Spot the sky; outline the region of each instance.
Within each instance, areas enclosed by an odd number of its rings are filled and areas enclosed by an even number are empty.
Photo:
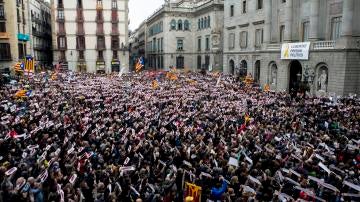
[[[148,17],[157,9],[161,7],[161,6],[164,2],[164,0],[129,0],[129,16],[130,22],[129,29],[133,31]]]

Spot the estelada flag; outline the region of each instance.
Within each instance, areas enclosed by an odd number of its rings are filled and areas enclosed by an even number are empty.
[[[137,62],[135,68],[135,70],[137,73],[141,71],[141,70],[144,66],[145,63],[143,57],[140,57]]]

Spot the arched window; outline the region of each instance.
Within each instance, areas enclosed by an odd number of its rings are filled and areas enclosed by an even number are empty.
[[[202,20],[198,19],[198,28],[200,31],[201,27],[201,21]]]
[[[201,29],[205,28],[204,27],[204,20],[205,19],[201,18]]]
[[[184,30],[189,30],[190,24],[189,26],[189,22],[190,21],[186,20],[184,22]]]
[[[171,25],[171,30],[176,30],[176,21],[173,19],[171,22],[170,27]]]
[[[183,24],[182,25],[182,20],[178,20],[178,30],[182,30]]]
[[[247,62],[244,60],[242,61],[241,62],[239,71],[240,77],[246,77],[247,75]]]
[[[204,20],[204,28],[207,28],[207,17],[205,17]]]
[[[207,22],[208,27],[212,27],[211,26],[210,22],[211,24],[210,17],[209,15],[207,19],[208,20],[208,24]]]

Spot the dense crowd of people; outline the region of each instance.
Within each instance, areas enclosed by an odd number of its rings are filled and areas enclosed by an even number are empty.
[[[169,80],[164,76],[144,73],[119,77],[114,75],[100,76],[89,74],[63,73],[53,77],[42,74],[5,85],[0,89],[0,180],[1,184],[0,201],[80,201],[128,201],[145,202],[197,201],[197,197],[189,197],[185,187],[186,182],[201,186],[201,201],[359,201],[360,167],[359,139],[360,101],[356,97],[339,99],[291,97],[285,92],[265,92],[260,88],[243,85],[230,76],[221,77],[191,73],[178,74],[177,79]],[[25,96],[14,96],[19,89],[27,91]],[[154,87],[155,76],[159,84]]]

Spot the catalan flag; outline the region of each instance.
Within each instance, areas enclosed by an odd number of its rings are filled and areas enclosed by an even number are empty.
[[[152,81],[152,87],[154,90],[158,88],[159,86],[159,84],[157,80],[156,79]]]
[[[145,62],[144,64],[144,60],[143,57],[140,57],[138,60],[138,61],[135,67],[135,70],[137,73],[141,71],[141,70],[144,66]]]

